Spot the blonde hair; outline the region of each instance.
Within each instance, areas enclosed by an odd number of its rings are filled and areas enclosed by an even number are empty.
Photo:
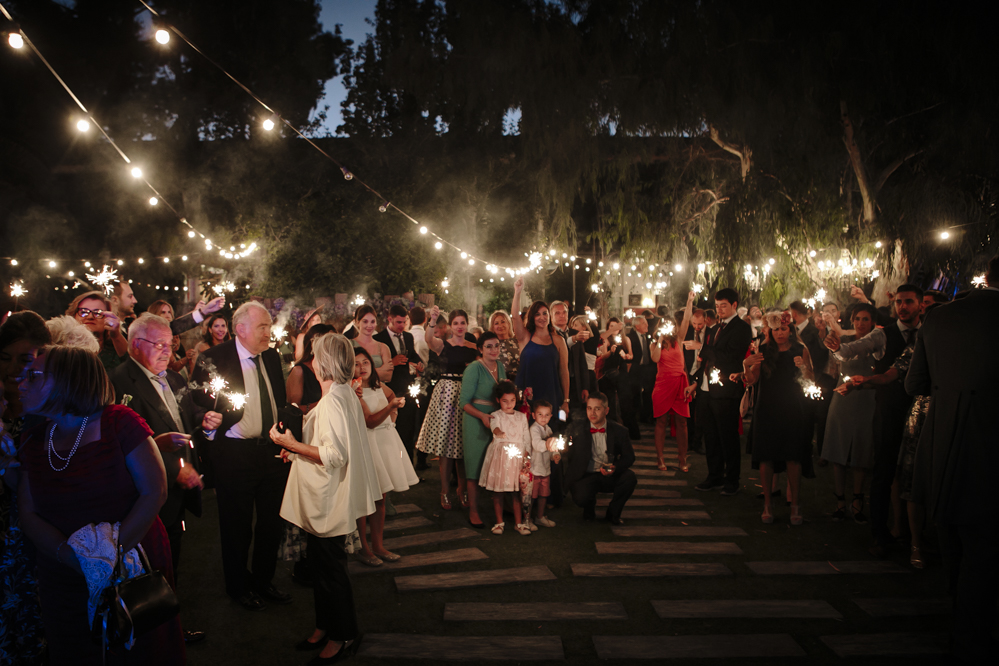
[[[89,416],[113,403],[115,396],[113,387],[102,364],[95,353],[78,347],[50,346],[45,353],[45,373],[53,377],[53,387],[41,409],[44,414],[67,414],[75,416]]]
[[[333,333],[327,333],[312,340],[313,360],[313,366],[319,379],[340,384],[347,384],[352,380],[355,368],[355,354],[351,342],[341,334]]]
[[[503,318],[506,322],[509,336],[513,336],[514,332],[512,321],[510,315],[504,310],[497,310],[489,317],[488,324],[488,330],[493,331],[495,319],[499,317]]]
[[[78,322],[73,316],[64,315],[55,317],[45,322],[45,324],[51,335],[51,343],[56,346],[80,348],[95,354],[100,352],[101,346],[97,339],[86,326]]]

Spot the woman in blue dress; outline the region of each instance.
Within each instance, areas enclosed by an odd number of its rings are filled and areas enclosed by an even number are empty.
[[[555,411],[562,410],[568,412],[569,392],[568,349],[560,336],[556,335],[550,320],[549,309],[543,301],[535,301],[530,307],[524,321],[517,315],[512,316],[515,336],[518,342],[520,351],[520,363],[516,379],[517,386],[523,391],[525,399],[529,401],[543,399],[555,406]],[[519,313],[524,278],[520,277],[515,281],[512,305],[512,312]]]

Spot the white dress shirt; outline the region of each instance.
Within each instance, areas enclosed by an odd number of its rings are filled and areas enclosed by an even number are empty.
[[[709,384],[710,380],[709,373],[705,372],[702,378],[702,382],[701,391],[709,391]],[[737,313],[719,322],[727,326],[737,315]],[[719,329],[715,334],[712,344],[717,342],[718,335],[720,335],[721,329]]]
[[[166,371],[163,371],[160,375],[156,375],[147,368],[133,358],[131,362],[135,363],[143,372],[147,377],[152,385],[156,390],[174,421],[178,432],[184,432],[183,423],[176,398],[166,378]]]
[[[880,360],[884,355],[886,349],[887,339],[883,329],[875,328],[870,333],[859,339],[850,342],[842,343],[838,351],[832,353],[838,361],[843,361],[866,355],[872,355],[876,360]]]
[[[421,325],[413,325],[410,330],[410,332],[414,340],[414,350],[426,365],[429,361],[429,347],[425,338],[425,328]]]
[[[592,445],[592,450],[591,459],[589,462],[587,472],[599,472],[602,464],[609,464],[609,458],[607,454],[606,433],[591,433]],[[606,422],[597,426],[590,424],[590,428],[608,427]]]
[[[226,437],[234,439],[249,439],[268,436],[268,433],[262,433],[262,415],[260,409],[260,388],[258,383],[257,368],[254,357],[241,343],[237,337],[236,346],[244,382],[244,391],[247,396],[241,420],[232,426],[226,433]],[[268,373],[262,359],[260,359],[262,373],[271,405],[272,414],[276,423],[278,417],[278,411]]]

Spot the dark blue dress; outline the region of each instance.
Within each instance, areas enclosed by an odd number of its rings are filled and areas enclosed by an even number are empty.
[[[516,384],[521,390],[532,389],[532,401],[543,399],[551,402],[556,413],[563,401],[563,396],[559,369],[560,365],[560,355],[554,343],[547,345],[540,345],[531,340],[526,345],[521,352],[520,363],[516,377]]]

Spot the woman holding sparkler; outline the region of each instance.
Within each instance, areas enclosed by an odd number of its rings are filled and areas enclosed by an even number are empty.
[[[773,475],[786,465],[791,507],[790,524],[800,526],[803,522],[800,512],[799,493],[802,465],[810,460],[811,444],[806,415],[806,399],[800,378],[815,381],[808,350],[797,338],[796,331],[788,312],[766,314],[767,336],[758,353],[750,355],[743,363],[744,370],[743,377],[747,386],[759,383],[750,435],[753,465],[759,467],[763,489],[764,509],[761,517],[763,523],[773,524],[772,497]]]
[[[620,422],[620,412],[617,397],[621,374],[621,369],[627,361],[632,358],[630,338],[622,334],[623,324],[615,317],[610,317],[607,323],[607,328],[599,336],[600,341],[595,362],[595,373],[597,377],[599,391],[608,397],[609,405],[609,419]]]
[[[683,472],[688,472],[687,455],[688,437],[686,420],[690,417],[689,403],[696,386],[688,383],[688,377],[684,367],[683,347],[677,340],[684,340],[690,323],[693,303],[696,297],[695,292],[690,290],[679,331],[671,317],[667,316],[662,319],[650,349],[651,361],[657,364],[656,382],[652,394],[653,416],[655,420],[655,444],[659,471],[667,471],[664,459],[664,445],[670,412],[675,418],[679,468]]]
[[[111,312],[111,303],[104,293],[97,291],[91,291],[76,297],[69,305],[65,314],[71,316],[90,330],[101,345],[101,350],[98,357],[108,373],[127,358],[128,343],[121,331],[121,320]]]

